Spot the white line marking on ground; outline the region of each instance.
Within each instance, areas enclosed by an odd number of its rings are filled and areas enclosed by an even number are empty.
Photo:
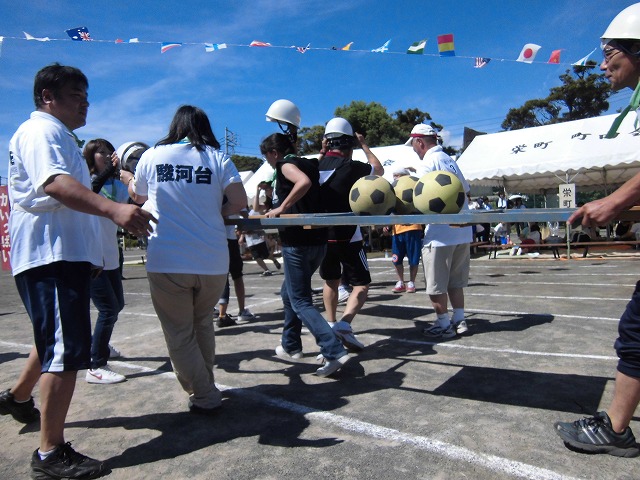
[[[600,301],[604,300],[609,301],[621,301],[628,302],[630,298],[618,298],[596,297],[579,297],[570,295],[566,296],[547,296],[545,295],[539,296],[528,293],[526,295],[528,299],[537,298],[537,299],[554,300],[566,300],[571,299],[572,301],[583,300],[591,300]],[[521,298],[523,295],[522,293],[516,294],[503,294],[491,292],[491,297]],[[465,296],[481,296],[486,297],[488,293],[476,293],[470,292],[465,290]]]
[[[596,286],[601,287],[625,287],[634,288],[636,284],[623,284],[601,283],[583,283],[573,282],[569,283],[565,282],[539,282],[527,280],[526,285],[550,285],[573,286],[583,286],[592,287]],[[475,287],[472,282],[480,282],[501,285],[514,285],[513,281],[496,281],[496,279],[483,277],[477,278],[472,275],[470,278],[470,284],[468,288]]]
[[[601,317],[585,316],[570,314],[538,313],[533,312],[511,311],[492,310],[472,309],[465,309],[465,313],[476,313],[496,315],[516,315],[520,316],[525,315],[551,316],[555,318],[568,318],[578,320],[599,320],[619,323],[619,318],[609,317]]]
[[[372,438],[401,443],[407,445],[445,457],[475,465],[497,472],[504,473],[519,478],[539,480],[574,480],[573,477],[568,477],[551,470],[493,455],[489,455],[425,436],[408,434],[400,431],[324,411],[313,409],[309,407],[242,388],[233,387],[216,383],[218,388],[255,402],[265,404],[301,415],[308,419],[331,425],[353,433],[361,434]],[[155,369],[128,362],[115,360],[111,362],[115,366],[147,373],[156,373],[155,378],[160,378],[174,380],[176,375],[172,372],[159,372]],[[3,346],[19,347],[29,351],[31,345],[0,341]]]
[[[553,357],[558,357],[584,359],[605,360],[607,361],[618,360],[618,357],[612,356],[597,355],[575,354],[551,352],[529,351],[514,349],[507,349],[475,346],[456,343],[446,342],[447,343],[412,340],[397,338],[380,337],[396,342],[423,345],[429,345],[449,348],[500,353],[505,353],[519,355]]]
[[[610,322],[619,322],[619,318],[609,317],[601,317],[587,316],[572,314],[559,314],[547,312],[534,312],[493,310],[479,309],[465,309],[465,314],[470,314],[474,313],[478,314],[497,315],[506,315],[521,316],[525,315],[544,316],[550,316],[556,318],[566,318],[578,320],[598,320]],[[433,310],[431,306],[426,306],[426,299],[424,307],[408,305],[397,305],[393,307],[399,310],[406,308],[412,309],[421,308]],[[374,298],[367,300],[366,306],[373,305],[385,305],[385,302],[376,302]],[[400,319],[402,317],[396,317]]]
[[[305,406],[244,389],[239,389],[218,385],[221,390],[229,390],[238,395],[260,403],[265,403],[275,407],[302,415],[309,419],[332,425],[348,431],[374,438],[397,442],[449,458],[480,466],[496,472],[505,473],[515,477],[540,480],[570,480],[571,478],[550,470],[492,455],[481,453],[462,447],[424,436],[408,434],[397,430],[353,419],[324,411],[319,411]]]

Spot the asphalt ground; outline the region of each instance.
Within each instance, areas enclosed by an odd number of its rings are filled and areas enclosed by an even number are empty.
[[[640,460],[580,454],[567,450],[552,428],[556,420],[570,421],[607,407],[612,396],[617,358],[613,349],[618,320],[639,277],[640,255],[591,254],[585,259],[553,260],[551,255],[510,257],[504,252],[490,261],[486,255],[472,260],[470,284],[466,291],[468,335],[441,342],[431,342],[420,332],[435,316],[424,292],[424,277],[419,273],[416,294],[392,294],[395,277],[391,262],[380,254],[369,256],[373,279],[368,302],[352,324],[359,338],[367,347],[331,378],[314,377],[318,350],[311,335],[304,335],[305,359],[289,364],[273,355],[280,338],[283,315],[279,296],[282,274],[261,278],[257,265],[245,263],[246,304],[258,318],[240,325],[217,330],[216,381],[223,392],[223,407],[215,417],[189,414],[186,397],[172,372],[160,326],[151,305],[145,268],[139,261],[144,252],[128,250],[124,281],[126,305],[114,330],[112,342],[125,356],[109,363],[114,370],[127,375],[127,382],[113,385],[89,385],[80,371],[65,435],[80,452],[107,461],[112,479],[379,479],[640,479]],[[9,388],[16,379],[29,352],[32,335],[29,321],[8,271],[0,273],[0,389]],[[38,425],[21,425],[7,415],[0,417],[0,479],[28,479],[30,455],[39,443]],[[631,426],[640,436],[640,424],[635,417]],[[229,313],[238,313],[233,297]],[[314,286],[321,287],[321,280],[314,276]]]

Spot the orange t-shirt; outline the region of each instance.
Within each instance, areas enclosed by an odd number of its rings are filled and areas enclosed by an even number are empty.
[[[422,230],[423,226],[420,224],[407,224],[409,225],[395,224],[397,225],[393,225],[393,230],[392,232],[394,235],[406,232],[406,231],[417,230]]]

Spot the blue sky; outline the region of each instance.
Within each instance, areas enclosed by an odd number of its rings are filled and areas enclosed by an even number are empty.
[[[238,135],[237,154],[259,156],[259,141],[278,127],[265,121],[264,114],[273,100],[288,97],[301,108],[303,127],[323,124],[331,118],[336,107],[358,100],[379,102],[390,112],[416,107],[431,114],[433,120],[445,126],[445,143],[460,147],[464,125],[486,132],[497,132],[509,108],[521,106],[526,100],[546,96],[569,66],[599,45],[599,38],[614,15],[634,1],[556,0],[365,1],[273,0],[232,1],[196,0],[169,1],[25,0],[20,2],[0,0],[0,36],[5,36],[0,56],[0,142],[6,150],[11,135],[33,110],[32,89],[34,74],[43,66],[56,61],[81,68],[90,79],[88,124],[76,132],[81,139],[107,137],[116,147],[129,140],[153,144],[166,133],[176,107],[190,103],[206,110],[221,144],[226,128]],[[456,58],[437,57],[437,35],[454,33]],[[514,62],[526,42],[542,45],[534,65]],[[64,30],[85,25],[93,38],[104,42],[71,42]],[[304,55],[292,49],[243,47],[256,39],[277,46],[312,46]],[[411,43],[428,38],[424,56],[403,54]],[[611,113],[628,103],[630,91],[612,96]],[[228,49],[206,54],[203,43],[229,43]],[[554,49],[562,49],[561,65],[545,64]],[[473,69],[473,56],[493,58],[485,68]],[[181,42],[185,45],[160,54],[160,42]],[[24,40],[24,33],[63,41],[38,42]],[[114,44],[114,39],[140,38],[139,44]],[[388,53],[370,53],[390,38]],[[351,52],[329,50],[354,41]],[[599,62],[602,54],[598,51],[591,57]],[[1,167],[0,174],[6,178],[6,166]]]

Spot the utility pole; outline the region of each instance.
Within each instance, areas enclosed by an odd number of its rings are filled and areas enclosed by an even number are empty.
[[[238,143],[238,138],[236,134],[225,127],[225,153],[229,155],[235,154],[235,148]]]

